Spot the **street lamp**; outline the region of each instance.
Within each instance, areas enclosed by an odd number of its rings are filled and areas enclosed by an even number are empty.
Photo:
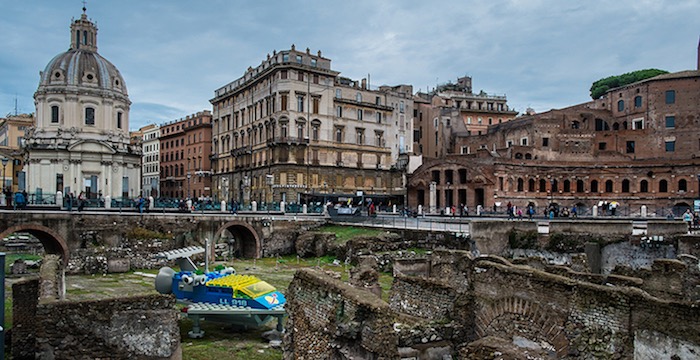
[[[9,161],[10,160],[6,157],[3,157],[1,161],[2,163],[3,168],[3,172],[2,176],[3,178],[2,185],[3,189],[5,188],[6,184],[5,173],[6,167]]]
[[[187,178],[188,182],[187,187],[187,198],[190,198],[191,200],[190,192],[190,188],[191,174],[189,173],[187,173]]]

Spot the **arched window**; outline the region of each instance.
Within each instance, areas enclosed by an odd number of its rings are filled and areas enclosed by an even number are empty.
[[[637,108],[641,108],[642,106],[642,97],[640,96],[636,96],[634,99],[634,107]]]
[[[531,192],[535,192],[535,180],[533,179],[529,179],[528,182],[528,191]]]
[[[547,192],[546,185],[546,181],[544,179],[540,179],[539,184],[539,192]]]
[[[615,130],[619,130],[620,128],[620,127],[619,123],[615,122],[616,123],[613,123],[612,129]]]
[[[613,181],[611,180],[607,180],[605,183],[605,192],[613,192]]]
[[[646,193],[647,191],[648,193],[649,184],[647,180],[642,180],[640,183],[640,192]]]
[[[83,44],[86,45],[87,45],[87,32],[85,29],[83,32]]]
[[[597,118],[596,120],[595,118],[595,131],[606,131],[610,130],[609,124],[605,121],[601,119]]]
[[[95,109],[91,107],[86,107],[85,110],[85,124],[88,125],[95,125]]]
[[[516,153],[515,155],[515,159],[522,159],[523,157],[522,153]]]
[[[51,123],[58,123],[59,121],[59,107],[55,105],[54,105],[52,106],[51,107]]]
[[[571,126],[572,129],[579,129],[580,127],[580,122],[578,121],[572,121]]]
[[[626,179],[625,178],[622,182],[622,191],[623,193],[627,193],[630,192],[630,181]]]
[[[659,185],[659,191],[660,193],[664,193],[668,192],[668,184],[667,180],[660,180]]]
[[[678,191],[681,191],[686,192],[687,190],[687,181],[684,179],[680,179],[678,182]]]
[[[624,100],[619,100],[617,104],[618,110],[620,112],[624,111]]]
[[[591,183],[590,187],[590,191],[593,193],[597,193],[599,191],[598,186],[598,181],[596,180],[592,180]]]
[[[585,192],[584,185],[584,181],[579,179],[576,183],[576,192],[583,193],[581,192]]]
[[[525,155],[525,159],[529,160],[532,159],[532,155],[530,153],[526,153]]]
[[[566,192],[571,192],[571,184],[570,180],[566,179],[568,180],[564,180],[563,185],[563,191]]]
[[[517,192],[523,192],[524,190],[524,180],[522,178],[518,178],[517,183]]]
[[[551,191],[553,192],[557,192],[558,190],[558,181],[556,179],[552,179],[551,182]]]

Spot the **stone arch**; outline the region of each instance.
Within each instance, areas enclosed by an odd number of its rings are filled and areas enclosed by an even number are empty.
[[[12,226],[0,233],[0,239],[4,238],[16,232],[25,232],[31,234],[39,240],[44,248],[46,253],[59,255],[62,259],[62,266],[65,267],[68,263],[70,257],[68,245],[64,238],[51,228],[36,224],[24,224]]]
[[[489,336],[498,336],[504,338],[509,338],[513,335],[510,330],[510,326],[517,322],[519,332],[518,335],[529,337],[533,341],[545,341],[552,346],[558,357],[567,356],[569,349],[569,342],[566,336],[563,319],[557,319],[552,316],[552,312],[536,303],[525,299],[514,297],[507,297],[495,301],[482,307],[476,317],[476,333],[478,338]]]
[[[250,224],[242,221],[229,221],[219,228],[214,238],[214,243],[219,243],[227,230],[237,241],[233,244],[237,257],[250,258],[261,258],[261,242],[257,232]]]

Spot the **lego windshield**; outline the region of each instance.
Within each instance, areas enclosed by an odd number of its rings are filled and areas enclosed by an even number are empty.
[[[266,282],[262,281],[243,287],[240,291],[252,298],[256,298],[273,291],[275,291],[274,287]]]

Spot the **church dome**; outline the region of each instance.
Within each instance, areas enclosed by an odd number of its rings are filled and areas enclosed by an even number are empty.
[[[71,46],[69,50],[54,57],[48,64],[41,74],[38,92],[51,93],[57,91],[69,90],[74,87],[78,87],[82,91],[96,90],[103,96],[128,97],[127,89],[123,77],[113,64],[97,53],[97,27],[87,17],[84,12],[79,20],[75,20],[71,26]]]

